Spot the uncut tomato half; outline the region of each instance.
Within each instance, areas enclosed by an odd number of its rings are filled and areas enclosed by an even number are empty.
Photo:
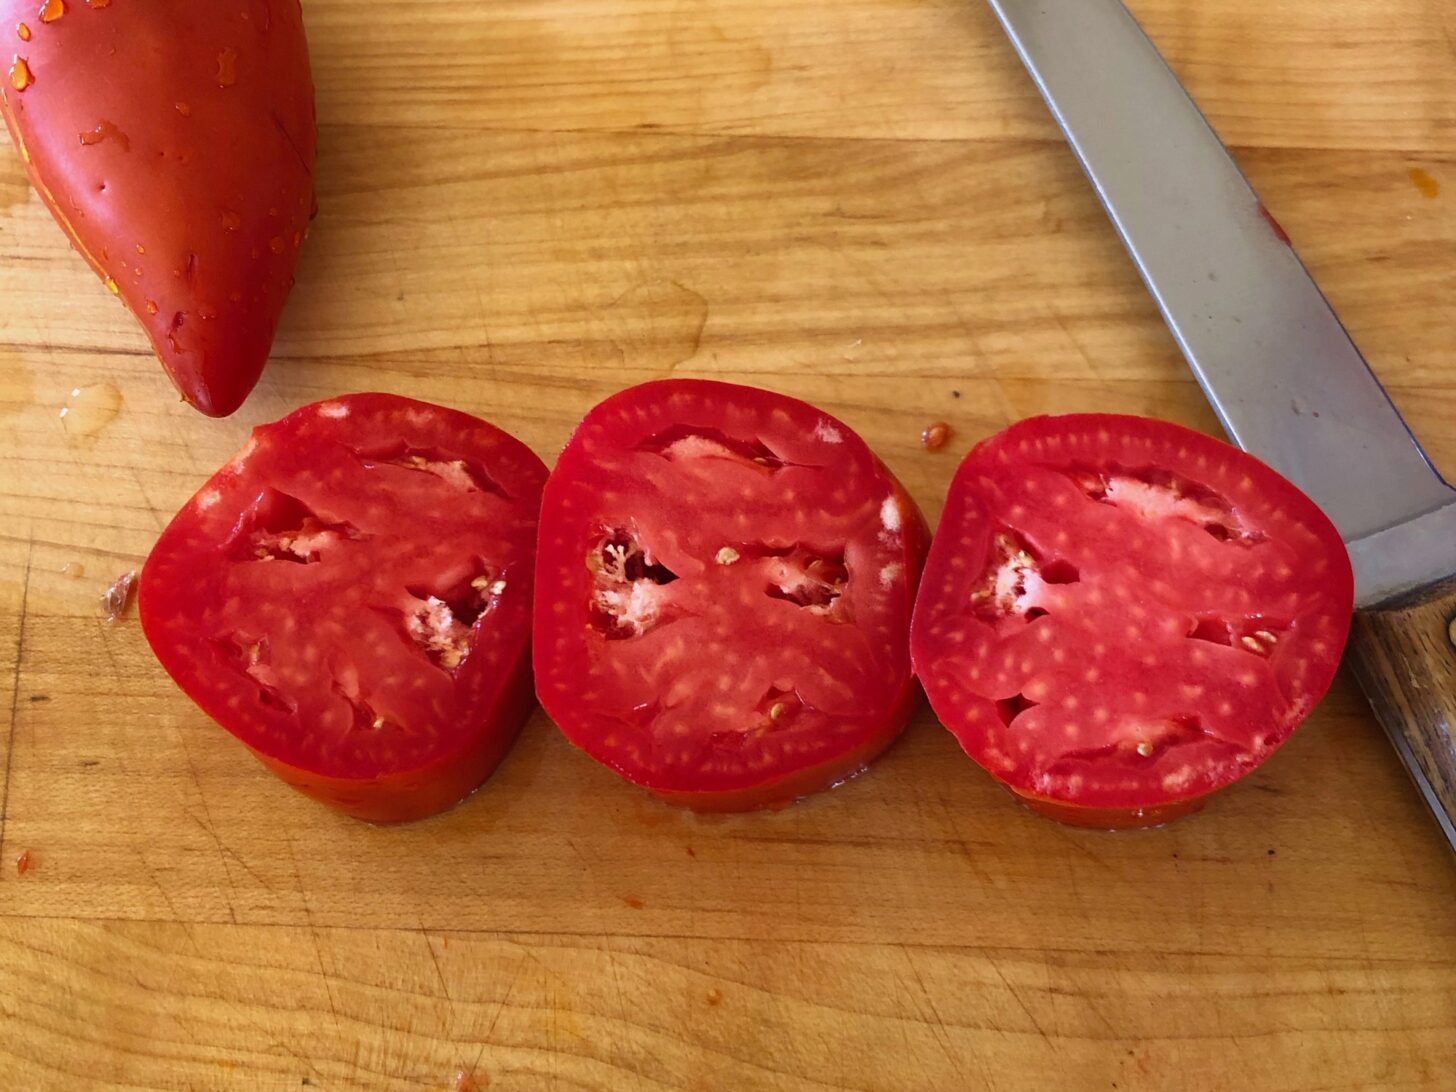
[[[762,390],[715,382],[668,380],[629,389],[597,405],[581,423],[551,474],[543,502],[534,651],[540,700],[569,739],[591,756],[670,801],[700,810],[743,810],[782,804],[853,776],[888,746],[905,726],[916,693],[907,652],[911,608],[928,537],[920,512],[894,477],[850,428],[808,404]]]
[[[1124,416],[1076,415],[1025,420],[974,448],[956,474],[920,589],[912,632],[913,663],[934,709],[970,757],[1037,809],[1067,822],[1104,827],[1154,825],[1197,809],[1207,795],[1245,776],[1267,758],[1312,710],[1332,682],[1348,633],[1353,601],[1352,569],[1338,531],[1310,499],[1268,467],[1226,443],[1170,423]]]
[[[386,394],[357,394],[310,405],[255,431],[243,450],[188,502],[164,531],[141,572],[138,610],[147,637],[163,667],[193,700],[293,787],[348,814],[380,823],[425,817],[453,805],[479,785],[506,754],[532,705],[529,642],[536,525],[546,468],[526,446],[490,424],[453,410]]]

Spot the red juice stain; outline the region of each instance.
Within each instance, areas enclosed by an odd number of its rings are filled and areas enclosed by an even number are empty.
[[[1260,215],[1270,227],[1278,239],[1287,246],[1292,246],[1291,238],[1267,207],[1260,203],[1259,208]]]

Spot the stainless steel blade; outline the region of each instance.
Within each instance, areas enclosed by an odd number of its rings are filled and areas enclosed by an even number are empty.
[[[1120,0],[989,0],[1106,207],[1200,383],[1231,438],[1300,485],[1330,515],[1350,545],[1361,606],[1380,602],[1456,570],[1456,492],[1440,478],[1279,227],[1177,78]]]

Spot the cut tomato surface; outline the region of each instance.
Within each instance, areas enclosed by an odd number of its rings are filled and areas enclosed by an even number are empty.
[[[1123,416],[1076,415],[1025,420],[975,447],[955,475],[918,597],[912,633],[912,659],[933,707],[970,756],[1034,807],[1067,821],[1112,827],[1162,822],[1196,808],[1200,799],[1247,774],[1268,757],[1312,710],[1333,680],[1350,624],[1354,587],[1347,552],[1336,529],[1311,500],[1266,465],[1224,442],[1170,423]]]
[[[589,412],[564,451],[545,489],[537,582],[542,594],[535,620],[535,657],[539,698],[568,738],[593,757],[672,802],[703,810],[738,810],[777,805],[833,784],[865,768],[904,728],[916,692],[908,657],[908,622],[928,536],[922,516],[894,477],[850,428],[808,404],[762,390],[715,382],[670,380],[645,384],[612,397]]]
[[[243,450],[187,503],[161,535],[141,574],[138,608],[145,633],[163,666],[189,696],[291,785],[349,814],[377,822],[421,818],[454,804],[484,780],[508,750],[533,703],[529,659],[534,547],[545,466],[526,446],[490,424],[453,410],[386,394],[357,394],[310,405],[255,431]]]

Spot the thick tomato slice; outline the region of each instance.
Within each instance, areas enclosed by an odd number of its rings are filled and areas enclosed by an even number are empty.
[[[532,704],[529,644],[536,525],[546,467],[525,445],[483,421],[453,410],[385,394],[357,394],[307,406],[255,432],[242,451],[192,498],[161,535],[141,574],[138,605],[144,632],[163,666],[187,694],[290,785],[349,814],[373,821],[399,821],[431,815],[459,801],[486,778],[508,750]]]
[[[804,402],[756,389],[708,381],[659,381],[624,391],[592,409],[575,433],[547,483],[543,505],[534,647],[539,697],[566,736],[596,759],[672,802],[703,810],[740,810],[777,805],[834,784],[861,770],[893,741],[906,724],[915,693],[908,655],[909,618],[928,535],[919,511],[894,477],[850,428]]]
[[[1039,810],[1068,822],[1107,827],[1153,825],[1197,809],[1206,795],[1239,779],[1264,761],[1311,711],[1332,682],[1349,628],[1353,598],[1352,569],[1338,531],[1312,501],[1267,466],[1226,443],[1169,423],[1122,416],[1079,415],[1027,419],[973,449],[955,476],[920,589],[912,633],[913,662],[936,712],[972,758]]]

